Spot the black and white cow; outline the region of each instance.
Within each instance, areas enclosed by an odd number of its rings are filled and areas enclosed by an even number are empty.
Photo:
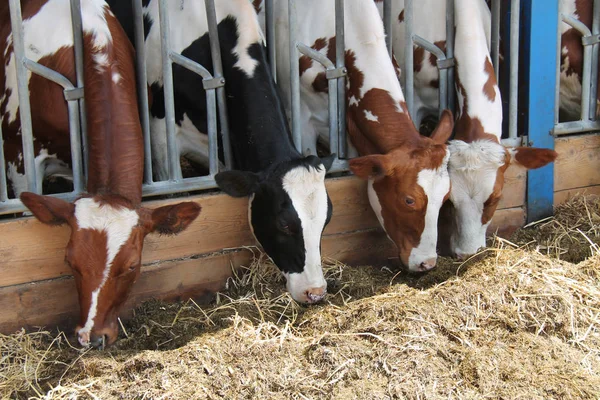
[[[267,64],[263,38],[254,9],[248,0],[215,1],[227,97],[231,141],[236,165],[240,170],[219,173],[216,178],[218,184],[227,194],[237,197],[249,196],[249,219],[256,239],[287,278],[287,288],[296,301],[313,303],[321,300],[326,295],[326,284],[321,267],[320,244],[321,235],[332,215],[332,206],[324,184],[326,170],[331,167],[333,156],[322,160],[315,156],[304,157],[294,149],[281,101]],[[206,166],[208,161],[205,95],[200,77],[178,66],[173,66],[178,147],[181,155]],[[144,1],[148,84],[152,88],[151,125],[154,168],[160,180],[166,178],[167,165],[163,83],[160,53],[160,37],[158,0]],[[173,49],[212,70],[212,65],[204,1],[168,2],[171,31],[171,45]],[[113,10],[132,39],[133,29],[130,1],[109,0]]]

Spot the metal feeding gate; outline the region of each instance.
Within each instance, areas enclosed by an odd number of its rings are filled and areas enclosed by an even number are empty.
[[[595,113],[598,67],[597,63],[600,38],[600,0],[594,0],[595,10],[592,31],[570,16],[560,15],[558,11],[559,0],[513,0],[504,3],[510,10],[509,37],[507,41],[510,50],[507,55],[510,72],[508,91],[508,137],[502,141],[507,145],[534,144],[538,147],[554,148],[554,136],[600,129]],[[170,46],[170,29],[167,0],[158,0],[160,18],[162,67],[164,86],[168,163],[168,180],[153,182],[152,171],[150,121],[146,72],[142,0],[121,0],[133,2],[138,95],[145,150],[143,196],[152,196],[215,188],[214,174],[219,173],[218,128],[221,136],[225,169],[232,169],[233,163],[229,140],[225,92],[214,0],[205,0],[213,73],[203,66],[173,51]],[[24,46],[20,0],[9,0],[18,85],[18,91],[25,170],[29,191],[41,193],[41,180],[36,174],[27,73],[35,73],[62,86],[68,106],[74,191],[52,195],[71,201],[85,190],[87,156],[83,69],[83,44],[80,0],[70,0],[77,82],[73,84],[63,76],[27,58]],[[347,170],[347,159],[353,156],[347,145],[346,131],[344,43],[344,0],[335,0],[336,63],[304,44],[297,42],[295,2],[300,0],[288,0],[290,31],[289,44],[291,61],[291,128],[294,145],[301,152],[299,52],[325,67],[329,90],[329,136],[331,152],[339,154],[330,172]],[[172,67],[174,63],[202,77],[207,101],[207,131],[209,143],[209,175],[183,179],[176,141]],[[580,32],[585,50],[581,121],[558,123],[558,105],[560,65],[560,23],[569,24]],[[439,98],[440,111],[446,108],[454,109],[454,73],[453,40],[447,40],[446,52],[413,33],[414,0],[405,0],[406,58],[402,75],[404,92],[409,112],[413,112],[414,98],[413,46],[420,46],[436,56],[440,80]],[[553,165],[529,172],[527,190],[528,220],[551,214],[553,202]],[[0,215],[26,211],[19,199],[8,199],[4,153],[0,139]],[[491,0],[492,19],[491,55],[497,79],[499,75],[500,27],[502,23],[501,0]],[[270,66],[274,79],[276,74],[273,0],[265,0],[266,36]],[[527,136],[518,137],[518,121],[519,75],[523,78],[528,90],[526,126],[533,127]],[[383,0],[383,10],[387,49],[391,54],[392,0]],[[447,0],[446,30],[448,39],[454,37],[454,0]],[[519,74],[519,51],[524,50],[526,73]],[[548,38],[558,37],[557,44]]]

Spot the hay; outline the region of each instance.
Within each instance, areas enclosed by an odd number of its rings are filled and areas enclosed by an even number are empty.
[[[105,352],[71,349],[62,334],[54,338],[47,332],[1,336],[0,396],[59,399],[82,398],[273,398],[277,399],[336,398],[382,399],[387,398],[600,398],[600,253],[587,241],[590,256],[578,264],[555,258],[565,258],[565,248],[575,242],[560,231],[544,237],[538,223],[535,238],[519,232],[524,241],[514,242],[496,238],[491,248],[462,264],[443,258],[435,272],[422,276],[407,275],[387,268],[349,267],[330,260],[324,267],[330,290],[326,304],[307,307],[296,304],[284,290],[283,279],[275,267],[258,254],[252,266],[240,269],[211,306],[200,306],[191,301],[175,305],[152,301],[137,309],[135,317],[123,324],[129,335]],[[572,204],[558,209],[555,219],[573,237],[578,228],[594,243],[598,243],[597,204],[588,199],[575,199],[581,210]]]

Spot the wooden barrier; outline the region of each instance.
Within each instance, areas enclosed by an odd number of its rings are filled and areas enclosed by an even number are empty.
[[[150,235],[145,239],[142,273],[123,309],[125,314],[142,301],[152,298],[159,298],[171,300],[191,297],[210,298],[210,294],[222,288],[233,267],[249,264],[253,253],[243,247],[256,245],[247,222],[247,199],[235,199],[220,193],[191,197],[187,199],[201,204],[203,209],[197,220],[183,233],[174,237]],[[75,286],[68,267],[64,263],[64,250],[69,234],[69,227],[48,227],[30,217],[0,222],[0,332],[9,333],[21,327],[62,325],[72,329],[78,309]],[[365,182],[350,176],[327,180],[327,186],[334,208],[332,220],[325,230],[322,245],[322,255],[351,264],[384,264],[388,257],[396,255],[394,245],[386,238],[368,202]],[[555,202],[563,202],[576,192],[600,193],[600,135],[583,136],[558,139],[555,146],[560,155],[555,165],[556,183]],[[524,224],[525,216],[526,170],[511,166],[507,171],[504,195],[488,231],[505,236]],[[153,208],[182,200],[176,199],[145,202],[145,206]]]

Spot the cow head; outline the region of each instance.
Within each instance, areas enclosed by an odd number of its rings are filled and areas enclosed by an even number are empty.
[[[439,224],[449,231],[447,237],[440,237],[440,243],[445,251],[459,258],[464,258],[477,252],[480,248],[485,247],[486,230],[494,214],[501,197],[504,181],[504,175],[511,162],[529,169],[539,168],[553,161],[558,154],[552,150],[524,147],[507,148],[497,142],[495,138],[490,135],[490,139],[481,139],[470,142],[459,140],[454,140],[449,143],[450,157],[448,168],[451,182],[450,201],[444,205]],[[449,240],[449,244],[443,242]]]
[[[55,198],[26,192],[19,197],[39,221],[49,225],[59,225],[68,224],[71,229],[71,236],[66,248],[65,261],[70,267],[74,276],[79,296],[80,318],[76,331],[80,345],[101,348],[114,342],[118,335],[117,319],[120,308],[127,298],[133,284],[140,275],[141,257],[144,238],[149,232],[157,232],[163,234],[176,234],[184,230],[200,214],[200,206],[192,202],[187,202],[161,207],[153,210],[133,206],[130,202],[119,196],[105,196],[83,197],[71,203]]]
[[[444,112],[439,124],[430,138],[417,136],[417,142],[411,142],[409,146],[400,146],[385,154],[377,154],[356,158],[350,161],[350,169],[358,177],[369,180],[369,198],[371,205],[388,236],[398,247],[400,260],[410,271],[423,272],[434,268],[436,264],[437,222],[440,209],[450,190],[450,181],[447,168],[449,152],[445,143],[452,132],[453,123],[451,112]]]
[[[314,155],[301,159],[277,163],[267,170],[259,173],[243,171],[227,171],[217,174],[215,178],[218,185],[224,192],[234,197],[249,197],[249,221],[256,239],[287,279],[287,289],[296,301],[312,303],[320,301],[325,295],[327,286],[322,270],[320,251],[321,234],[331,218],[332,205],[327,193],[324,181],[326,172],[331,166],[334,156],[320,159]]]

